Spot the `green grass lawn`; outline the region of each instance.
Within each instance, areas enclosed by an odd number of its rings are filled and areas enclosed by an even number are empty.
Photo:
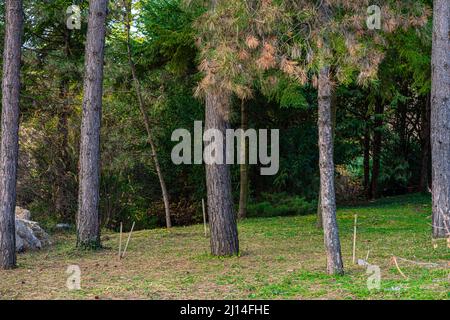
[[[450,250],[445,241],[438,241],[434,247],[431,237],[431,206],[429,196],[412,195],[385,199],[364,206],[339,208],[338,213],[342,250],[346,272],[345,276],[330,276],[325,273],[325,263],[322,232],[315,228],[315,215],[277,218],[250,219],[239,224],[241,257],[219,258],[209,256],[209,240],[203,236],[203,225],[175,228],[170,231],[159,229],[135,232],[132,237],[127,256],[121,262],[117,258],[119,236],[115,233],[103,233],[103,243],[106,248],[97,252],[81,252],[74,249],[75,235],[54,235],[54,247],[35,253],[29,253],[18,256],[18,269],[11,271],[0,271],[0,299],[7,299],[450,299],[450,285],[449,270]],[[366,268],[352,264],[353,218],[358,213],[358,228],[357,257],[364,259],[370,249],[368,262],[381,268],[381,289],[368,291]],[[74,264],[79,265],[82,272],[81,291],[69,291],[66,287],[67,267]],[[401,275],[391,260],[393,255],[418,262],[431,262],[435,265],[419,265],[399,260],[399,267],[407,278]]]

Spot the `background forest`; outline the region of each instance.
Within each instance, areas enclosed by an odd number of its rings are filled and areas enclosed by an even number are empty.
[[[357,75],[350,73],[334,90],[336,187],[338,203],[358,202],[362,200],[428,190],[430,173],[430,91],[431,19],[427,19],[421,28],[401,28],[386,37],[387,45],[377,78],[360,85]],[[20,146],[18,189],[18,204],[31,210],[40,221],[52,227],[57,222],[74,223],[77,207],[77,181],[84,53],[87,16],[87,2],[66,0],[42,1],[26,0],[24,4],[26,18],[25,23],[22,76]],[[179,166],[172,164],[170,154],[175,143],[169,140],[174,129],[183,128],[193,131],[194,121],[204,119],[203,101],[193,94],[203,74],[197,68],[200,57],[196,22],[208,8],[207,2],[188,3],[177,0],[140,0],[133,2],[131,36],[132,53],[137,76],[140,82],[145,109],[149,116],[161,168],[169,193],[173,225],[186,225],[201,221],[201,199],[205,197],[205,174],[203,165]],[[137,98],[127,54],[127,41],[121,1],[111,2],[106,44],[104,95],[101,143],[101,206],[102,226],[116,230],[122,220],[128,229],[134,220],[138,229],[164,226],[164,208],[160,187]],[[251,99],[234,98],[231,122],[233,128],[241,127],[241,106],[245,105],[249,128],[280,128],[280,170],[276,176],[260,176],[258,166],[249,167],[249,195],[248,216],[268,216],[315,213],[317,206],[319,179],[317,137],[317,91],[313,85],[300,85],[281,72],[275,72],[277,77],[276,83],[268,85],[266,76],[254,80]],[[72,3],[81,6],[81,30],[65,28],[68,15],[64,12]],[[236,207],[240,188],[239,165],[232,166],[232,184]]]

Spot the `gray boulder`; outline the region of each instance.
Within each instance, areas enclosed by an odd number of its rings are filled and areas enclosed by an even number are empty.
[[[49,235],[40,227],[38,223],[25,218],[32,217],[29,211],[25,209],[20,208],[19,213],[16,217],[15,223],[16,231],[16,251],[21,252],[39,250],[50,245],[51,243]]]
[[[15,223],[16,231],[16,252],[22,252],[32,250],[37,250],[42,248],[42,244],[40,240],[36,237],[33,231],[26,222],[22,219],[16,219]]]

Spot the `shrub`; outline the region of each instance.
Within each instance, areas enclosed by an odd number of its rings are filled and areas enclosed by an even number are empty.
[[[308,202],[305,198],[296,196],[292,197],[284,193],[277,194],[263,194],[264,201],[259,202],[251,204],[249,202],[247,216],[250,217],[269,217],[280,216],[303,215],[314,213],[316,209],[316,204],[312,202]]]

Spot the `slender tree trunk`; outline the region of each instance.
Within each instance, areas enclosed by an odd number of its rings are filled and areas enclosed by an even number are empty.
[[[57,127],[58,135],[58,151],[56,167],[55,196],[54,200],[55,210],[58,215],[65,221],[68,217],[68,208],[67,204],[69,200],[67,194],[67,173],[69,166],[69,157],[68,144],[69,136],[68,121],[70,113],[69,90],[69,79],[64,75],[62,75],[63,81],[62,79],[60,87],[61,109],[57,111],[58,123]],[[66,60],[70,59],[70,29],[65,29],[64,33],[65,43],[64,53]]]
[[[6,0],[5,15],[5,38],[3,62],[2,99],[1,140],[0,167],[0,269],[10,269],[16,267],[15,226],[16,185],[17,179],[18,147],[19,115],[20,79],[21,53],[23,25],[23,13],[22,0]]]
[[[327,270],[329,274],[343,274],[344,271],[343,266],[336,214],[335,187],[334,182],[333,140],[332,107],[332,92],[329,67],[325,67],[320,70],[318,94],[319,116],[318,122],[319,132],[319,158],[321,191],[321,206],[324,234],[324,240],[327,258]]]
[[[439,238],[450,236],[450,38],[449,40],[450,30],[449,26],[450,20],[450,0],[434,0],[433,28],[432,71],[431,117],[432,155],[432,181],[433,214],[432,218],[433,230],[433,238]]]
[[[54,204],[56,213],[63,219],[68,218],[67,201],[67,171],[69,166],[68,137],[69,134],[68,129],[69,107],[68,101],[69,83],[66,79],[61,82],[60,95],[62,101],[63,101],[61,109],[57,112],[58,121],[57,128],[58,136],[57,145],[58,147],[55,166],[56,167],[55,188]]]
[[[422,142],[421,145],[421,164],[420,183],[419,187],[420,191],[425,193],[428,192],[429,179],[430,157],[430,147],[431,143],[430,130],[430,111],[431,113],[430,97],[428,94],[425,99],[426,99],[423,105],[421,119],[422,117],[422,131],[421,138]]]
[[[233,206],[230,169],[227,164],[206,164],[206,175],[207,195],[208,211],[211,236],[210,240],[211,244],[211,254],[218,256],[224,256],[237,255],[239,252],[239,246],[237,226]],[[206,96],[206,113],[205,130],[214,129],[219,130],[223,136],[223,154],[225,154],[226,146],[226,131],[229,127],[228,114],[230,109],[231,101],[230,93],[218,90],[210,89]]]
[[[104,51],[108,0],[90,0],[87,38],[86,45],[84,91],[81,131],[80,159],[79,178],[79,196],[77,222],[77,246],[88,248],[100,248],[99,190],[100,184],[100,136],[102,104]]]
[[[149,118],[145,110],[145,106],[141,91],[140,81],[138,79],[134,62],[132,58],[131,39],[130,31],[131,27],[132,1],[130,0],[125,0],[125,6],[127,11],[126,15],[125,24],[127,36],[127,46],[128,58],[131,71],[141,114],[142,114],[144,123],[147,133],[149,143],[151,147],[152,157],[156,169],[162,192],[163,200],[165,208],[165,213],[166,225],[167,229],[172,227],[170,210],[170,206],[169,195],[166,185],[159,162],[157,154],[157,149],[153,139]]]
[[[383,120],[384,106],[382,102],[377,102],[377,105],[375,107],[375,118],[376,116],[374,133],[373,150],[373,159],[372,176],[371,187],[370,192],[372,199],[377,199],[379,196],[379,188],[378,183],[380,172],[381,162],[382,140],[382,132]]]
[[[241,141],[241,150],[245,155],[245,162],[240,165],[240,192],[239,209],[239,213],[238,215],[239,219],[245,219],[247,212],[248,195],[249,183],[248,174],[249,174],[248,170],[249,166],[248,161],[248,147],[247,141],[244,137],[244,141]],[[242,100],[241,109],[241,127],[245,132],[248,128],[248,114],[246,108],[245,102]]]
[[[363,159],[364,165],[363,163],[364,169],[364,192],[367,199],[371,198],[370,189],[370,128],[367,120],[366,119],[366,124],[363,144],[364,142],[364,161]]]

